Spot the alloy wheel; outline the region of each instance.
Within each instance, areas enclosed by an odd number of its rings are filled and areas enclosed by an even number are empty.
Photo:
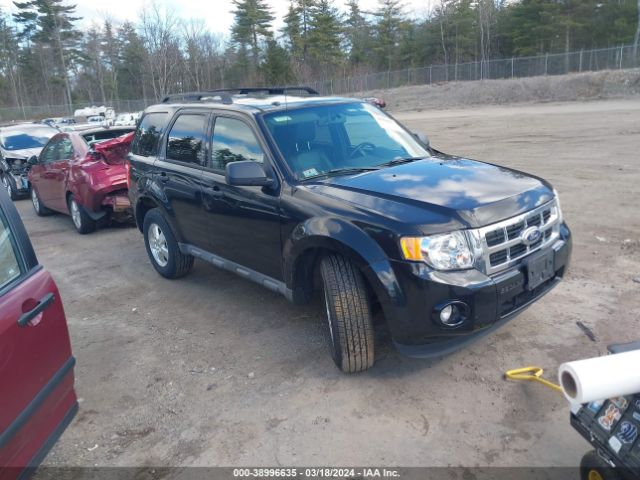
[[[36,191],[32,187],[31,194],[32,203],[36,212],[39,212],[40,208],[39,200]]]
[[[77,229],[81,229],[82,227],[82,222],[81,213],[78,205],[74,199],[73,198],[70,202],[70,211],[73,222]]]
[[[168,246],[166,238],[160,227],[157,224],[153,223],[149,226],[148,235],[148,240],[150,249],[154,259],[160,267],[165,267],[168,263],[169,257]]]

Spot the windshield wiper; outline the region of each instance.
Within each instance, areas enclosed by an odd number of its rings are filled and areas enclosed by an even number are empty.
[[[398,157],[388,162],[376,165],[380,168],[402,164],[420,160],[427,158],[426,156],[419,156],[415,157]]]
[[[304,178],[305,181],[322,177],[328,177],[342,175],[346,175],[354,173],[359,173],[361,172],[378,170],[380,168],[377,166],[370,167],[347,167],[335,168],[319,174]]]

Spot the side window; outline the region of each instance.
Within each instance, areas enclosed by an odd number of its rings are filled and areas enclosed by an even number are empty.
[[[56,160],[67,160],[72,158],[74,153],[72,142],[69,138],[63,138],[58,142],[58,146],[56,156]]]
[[[52,141],[47,144],[42,151],[40,157],[40,161],[43,163],[54,162],[57,158],[56,152],[59,141]]]
[[[248,160],[263,163],[264,159],[264,153],[252,129],[244,122],[236,119],[223,117],[218,117],[215,122],[212,145],[211,168],[218,170],[224,170],[229,162]]]
[[[8,225],[2,211],[0,211],[0,290],[20,276],[21,272],[18,252],[15,246],[14,238],[12,233],[9,229]]]
[[[196,164],[200,165],[204,165],[205,143],[205,135],[208,118],[206,115],[198,114],[181,114],[174,123],[168,135],[167,148],[166,155],[167,159]]]
[[[151,156],[156,155],[158,150],[159,140],[166,127],[169,116],[167,112],[160,112],[158,113],[150,113],[144,116],[137,129],[131,147],[131,153],[136,155],[145,156]]]

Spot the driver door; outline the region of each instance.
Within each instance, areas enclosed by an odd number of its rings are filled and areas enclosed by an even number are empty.
[[[226,184],[225,175],[226,164],[233,161],[250,160],[261,163],[269,173],[271,161],[260,135],[243,117],[230,115],[216,115],[211,142],[211,151],[202,175],[202,207],[205,213],[201,216],[208,233],[210,251],[214,254],[263,274],[279,280],[283,278],[280,230],[279,187],[234,186]]]

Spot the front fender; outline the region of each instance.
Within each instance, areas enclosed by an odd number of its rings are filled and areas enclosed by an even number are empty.
[[[295,276],[298,263],[307,252],[319,249],[324,249],[340,253],[354,262],[371,285],[383,308],[387,305],[400,305],[404,303],[404,296],[387,255],[374,239],[363,230],[352,223],[339,219],[328,217],[315,217],[297,225],[283,245],[284,263],[284,276],[287,287],[291,292],[296,290],[296,280]]]

